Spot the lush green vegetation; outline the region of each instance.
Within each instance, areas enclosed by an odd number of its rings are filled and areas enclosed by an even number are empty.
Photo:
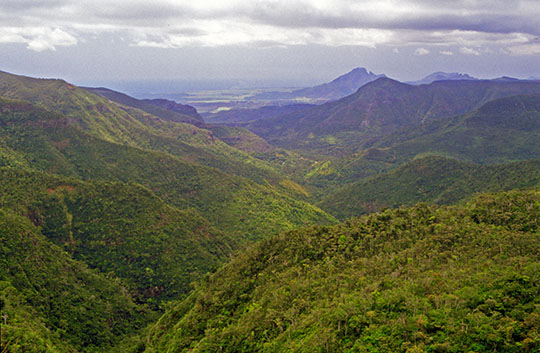
[[[412,205],[418,202],[428,202],[432,204],[446,205],[453,204],[468,198],[479,192],[490,192],[529,187],[540,185],[540,161],[528,161],[491,165],[482,165],[441,157],[432,156],[417,159],[387,173],[350,184],[333,192],[320,203],[321,207],[337,217],[342,219],[380,210],[389,207],[398,207],[404,205]]]
[[[540,95],[518,95],[493,100],[473,112],[461,116],[432,120],[423,124],[402,128],[378,137],[374,136],[370,147],[341,157],[324,157],[307,170],[303,168],[304,174],[303,183],[315,188],[314,197],[310,200],[316,203],[327,197],[339,202],[337,194],[348,195],[341,192],[348,189],[352,192],[352,198],[358,200],[354,190],[367,178],[379,176],[383,179],[387,178],[381,173],[386,173],[416,159],[431,156],[441,156],[481,164],[504,164],[509,162],[540,159]],[[430,183],[444,185],[438,178],[445,178],[439,174]],[[497,190],[492,188],[483,189],[471,188],[465,185],[465,190]],[[411,184],[407,177],[401,177],[406,186]],[[385,205],[399,205],[400,202],[386,202]],[[399,201],[400,197],[388,196],[395,201]],[[420,196],[416,200],[432,200]],[[359,210],[363,206],[352,206]],[[469,177],[473,176],[470,172],[466,171]],[[402,168],[402,172],[411,171]],[[396,174],[392,174],[396,183]],[[457,194],[464,195],[459,190]],[[344,206],[348,200],[343,200]],[[354,213],[343,212],[349,215]],[[455,166],[460,170],[464,168]]]
[[[139,183],[149,188],[167,203],[180,208],[195,208],[214,226],[228,233],[246,239],[258,239],[265,235],[311,223],[332,223],[334,219],[319,209],[292,197],[304,195],[294,182],[284,183],[286,179],[276,180],[279,184],[275,186],[261,180],[261,184],[249,179],[180,158],[173,154],[152,150],[146,150],[103,140],[90,135],[71,125],[68,119],[58,114],[40,109],[28,103],[2,100],[0,104],[3,110],[1,116],[4,123],[0,131],[0,148],[9,159],[0,159],[0,165],[23,165],[51,173],[73,176],[87,180],[101,180]],[[8,151],[16,151],[15,156]]]
[[[70,352],[74,351],[101,352],[109,350],[122,339],[137,333],[138,329],[155,316],[143,307],[134,303],[124,285],[120,280],[98,274],[79,262],[72,260],[68,253],[50,242],[41,234],[40,227],[35,225],[26,217],[2,208],[0,212],[0,276],[1,346],[2,352]]]
[[[334,223],[335,219],[317,208],[296,198],[305,198],[306,193],[301,186],[279,175],[271,164],[232,147],[216,138],[212,132],[185,123],[160,119],[144,111],[114,103],[58,80],[38,80],[0,73],[0,133],[0,255],[1,352],[86,352],[137,349],[139,331],[152,320],[168,301],[181,299],[188,293],[191,283],[216,268],[245,243],[284,230],[316,223]]]
[[[49,111],[54,111],[64,118],[63,123],[79,130],[99,140],[146,150],[164,152],[184,162],[218,169],[228,174],[242,176],[264,186],[269,184],[287,193],[294,190],[282,188],[281,181],[285,179],[267,163],[223,142],[210,131],[190,124],[179,122],[165,114],[178,114],[174,110],[170,111],[160,106],[158,101],[151,103],[134,100],[143,106],[132,103],[133,98],[125,96],[120,102],[129,101],[131,105],[122,105],[61,80],[45,80],[13,75],[0,72],[0,97],[28,101]],[[149,110],[149,107],[160,110],[162,117],[151,114],[156,110]],[[33,115],[44,115],[41,110]],[[133,106],[144,108],[151,112],[135,108]]]
[[[540,195],[538,190],[481,196],[465,206],[456,208],[436,208],[424,205],[381,212],[330,227],[313,227],[289,232],[264,240],[206,279],[191,296],[166,313],[149,333],[146,352],[478,352],[531,352],[540,349],[540,243],[539,239]]]
[[[540,154],[538,141],[540,129],[540,95],[518,95],[494,100],[486,104],[476,111],[462,116],[435,121],[413,129],[406,129],[394,134],[389,135],[377,143],[374,149],[366,158],[393,163],[409,160],[419,155],[428,153],[449,156],[478,163],[499,163],[518,160],[537,159]]]

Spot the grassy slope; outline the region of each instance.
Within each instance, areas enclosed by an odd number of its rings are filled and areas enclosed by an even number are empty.
[[[533,191],[485,195],[460,208],[435,208],[422,205],[374,214],[333,227],[313,227],[290,232],[264,240],[207,279],[190,297],[165,314],[150,332],[146,352],[398,352],[513,352],[534,351],[540,347],[540,250],[538,218],[540,214],[539,192]]]

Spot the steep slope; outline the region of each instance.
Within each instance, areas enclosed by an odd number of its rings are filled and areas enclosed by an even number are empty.
[[[2,345],[2,352],[97,352],[108,351],[122,339],[134,334],[152,318],[147,310],[135,304],[119,280],[101,275],[88,269],[86,265],[73,260],[59,247],[51,243],[42,235],[39,227],[32,224],[28,218],[1,207],[0,213],[0,302]]]
[[[261,242],[210,277],[188,298],[165,314],[149,333],[146,352],[361,352],[365,351],[390,352],[511,352],[534,351],[539,348],[540,288],[539,191],[530,191],[481,196],[462,208],[435,208],[422,205],[374,214],[333,227],[314,227],[281,234]]]
[[[438,118],[446,118],[466,113],[477,109],[489,101],[503,97],[520,94],[540,94],[540,82],[448,81],[440,81],[427,85],[411,86],[386,78],[381,78],[364,86],[354,94],[338,101],[295,112],[278,115],[271,119],[257,120],[244,126],[271,143],[285,148],[314,149],[322,153],[354,152],[357,148],[366,146],[382,136],[408,126],[417,126]]]
[[[540,161],[529,161],[495,165],[481,165],[440,157],[426,157],[415,160],[385,174],[350,184],[340,189],[331,192],[329,196],[323,199],[319,206],[340,219],[356,216],[389,207],[398,207],[404,205],[412,205],[419,202],[428,202],[432,204],[447,205],[466,199],[479,192],[493,192],[540,185]]]
[[[0,156],[10,156],[0,161],[0,165],[23,165],[47,172],[81,178],[140,183],[151,190],[168,204],[182,208],[195,208],[212,224],[228,234],[238,236],[242,239],[256,239],[266,234],[296,227],[308,223],[333,222],[333,218],[317,208],[283,194],[271,185],[261,185],[245,178],[224,173],[220,170],[185,161],[164,152],[150,151],[110,142],[91,136],[72,125],[70,120],[60,115],[37,108],[29,103],[0,100],[0,150],[4,151]],[[285,185],[293,190],[295,185]]]

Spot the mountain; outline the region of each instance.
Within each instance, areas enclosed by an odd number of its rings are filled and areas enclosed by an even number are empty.
[[[405,205],[413,205],[419,202],[427,202],[431,204],[446,205],[453,204],[471,197],[476,193],[501,191],[527,187],[540,186],[540,161],[536,160],[510,163],[505,164],[481,165],[438,156],[430,156],[416,159],[402,166],[384,174],[349,184],[340,189],[332,191],[318,206],[341,219],[360,215],[389,207],[397,207]]]
[[[57,112],[68,118],[71,125],[101,140],[142,149],[165,152],[190,163],[197,163],[249,178],[261,184],[267,183],[278,184],[281,177],[265,163],[229,146],[213,136],[211,131],[188,124],[167,120],[133,107],[118,104],[100,95],[94,94],[61,80],[36,79],[4,73],[0,73],[0,96],[21,100],[25,100]],[[122,100],[133,101],[133,98],[120,94]],[[170,116],[170,112],[160,111]]]
[[[246,124],[240,124],[266,140],[272,144],[285,148],[304,150],[314,150],[321,154],[334,154],[349,153],[372,144],[381,137],[402,128],[419,126],[435,119],[446,118],[473,111],[489,101],[503,97],[520,94],[540,94],[540,83],[531,81],[503,82],[465,80],[455,81],[439,81],[426,85],[413,86],[386,78],[381,78],[362,87],[355,93],[340,100],[294,112],[285,112],[281,115],[275,114],[273,118],[256,120]]]
[[[418,125],[398,129],[373,141],[371,146],[343,156],[322,158],[311,166],[304,174],[304,183],[319,190],[313,194],[316,203],[328,197],[343,205],[347,204],[347,199],[351,198],[351,207],[359,211],[363,206],[353,204],[352,200],[356,199],[353,186],[349,191],[353,194],[344,193],[347,197],[340,201],[334,194],[341,193],[340,188],[346,189],[348,184],[362,185],[363,179],[380,176],[415,159],[421,159],[427,156],[442,156],[476,164],[497,164],[501,167],[510,162],[540,159],[539,139],[540,127],[540,95],[519,95],[492,100],[473,112],[449,118],[437,119]],[[412,186],[411,180],[390,177],[388,181],[393,180],[398,184],[403,182],[406,190]],[[433,185],[436,196],[439,187],[444,191],[446,186],[435,179]],[[394,196],[386,194],[382,189],[381,194],[389,200],[400,194],[399,189]],[[409,200],[421,200],[423,195],[415,195],[413,189],[408,189],[414,193]],[[460,176],[468,178],[471,172],[479,167],[470,165],[471,170]],[[338,215],[346,210],[334,208]],[[458,170],[467,167],[455,165]],[[522,174],[516,180],[527,176]],[[455,195],[462,195],[458,189]],[[469,186],[464,186],[464,190],[469,190]],[[473,179],[470,186],[476,185]],[[366,196],[362,191],[358,191],[361,195]],[[383,202],[387,207],[390,203]],[[486,185],[492,184],[488,180]]]
[[[293,92],[294,95],[298,97],[317,98],[323,98],[326,100],[335,100],[349,95],[354,93],[361,87],[370,82],[382,77],[387,77],[383,74],[377,75],[370,71],[368,71],[364,68],[356,68],[351,71],[331,81],[331,82],[308,88],[301,89]]]
[[[507,76],[503,76],[498,78],[492,79],[492,81],[499,82],[514,82],[521,81],[520,79],[512,77]]]
[[[111,101],[130,107],[136,108],[168,121],[189,123],[201,127],[204,125],[202,117],[197,113],[196,109],[188,105],[183,105],[167,99],[137,99],[116,91],[101,87],[99,88],[82,87],[86,90],[92,93],[100,95]]]
[[[324,102],[338,99],[351,94],[358,90],[360,87],[381,77],[387,77],[383,74],[378,75],[363,68],[358,67],[345,74],[338,77],[330,82],[322,84],[317,86],[299,89],[291,92],[266,92],[255,95],[250,99],[261,100],[269,100],[273,101],[280,100],[299,100],[297,101],[307,100],[310,102]]]
[[[267,239],[249,249],[201,283],[192,295],[169,310],[148,333],[145,352],[362,352],[505,352],[536,351],[540,346],[538,327],[540,296],[540,243],[538,239],[540,208],[538,191],[483,195],[460,207],[443,209],[422,205],[372,214],[331,227],[311,227],[284,233]]]
[[[411,81],[405,82],[412,85],[429,84],[436,81],[455,80],[477,80],[479,79],[469,76],[471,75],[455,72],[450,73],[444,72],[435,72],[419,80],[415,81]]]

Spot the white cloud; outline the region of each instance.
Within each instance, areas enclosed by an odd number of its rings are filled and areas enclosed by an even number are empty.
[[[414,55],[421,56],[426,55],[430,53],[430,51],[424,48],[418,48],[414,51]]]
[[[26,43],[28,49],[35,51],[55,50],[56,46],[71,46],[77,44],[78,41],[76,37],[59,28],[37,27],[21,28],[11,27],[9,28],[0,28],[0,43]]]
[[[467,55],[471,55],[478,56],[482,54],[477,50],[472,48],[465,47],[461,47],[459,50],[460,53]]]
[[[444,51],[440,51],[440,54],[448,56],[452,56],[454,53],[452,51],[446,50],[442,50]]]

